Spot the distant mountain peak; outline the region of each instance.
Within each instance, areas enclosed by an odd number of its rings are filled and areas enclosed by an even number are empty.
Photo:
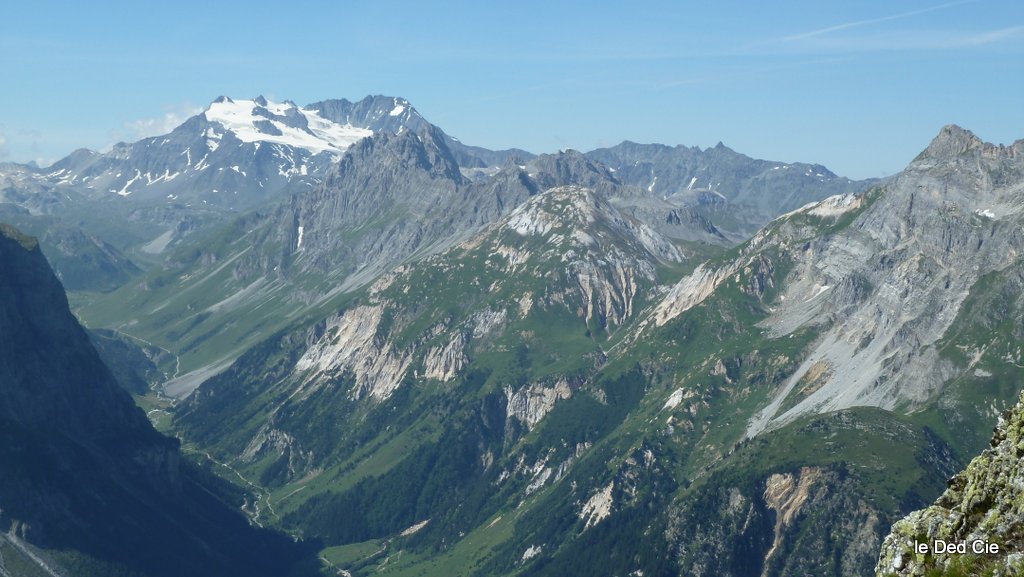
[[[953,158],[969,150],[986,146],[983,141],[970,131],[954,124],[950,124],[943,127],[922,154],[921,157],[940,159]]]

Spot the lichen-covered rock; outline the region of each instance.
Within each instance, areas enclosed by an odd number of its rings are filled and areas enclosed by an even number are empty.
[[[989,449],[974,459],[965,470],[951,479],[947,490],[931,507],[912,513],[892,526],[891,534],[885,539],[876,570],[879,576],[925,576],[937,571],[943,574],[1010,576],[1024,574],[1024,397],[1021,402],[1001,416]],[[949,546],[961,547],[949,552]]]

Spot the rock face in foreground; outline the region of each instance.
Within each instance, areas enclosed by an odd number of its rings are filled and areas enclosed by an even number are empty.
[[[1024,397],[1021,402],[1001,416],[989,448],[973,460],[964,471],[953,477],[946,492],[931,507],[915,512],[893,525],[890,535],[885,539],[876,571],[879,576],[970,575],[1021,575],[1024,571],[1024,452]],[[949,544],[966,544],[966,552],[934,552],[937,539]],[[915,542],[927,545],[928,553],[915,552]],[[998,552],[986,547],[985,543],[998,546]]]
[[[0,548],[0,576],[50,575],[160,577],[203,577],[300,575],[298,563],[305,552],[288,537],[252,528],[229,501],[236,500],[209,473],[181,460],[177,441],[159,434],[105,366],[68,307],[64,291],[41,252],[38,241],[0,223]]]

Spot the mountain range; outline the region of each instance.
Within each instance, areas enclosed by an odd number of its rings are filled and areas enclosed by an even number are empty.
[[[673,570],[649,560],[628,535],[645,534],[682,574],[784,574],[813,567],[838,574],[865,574],[873,569],[882,536],[896,516],[939,492],[943,483],[983,441],[983,422],[1016,394],[1015,341],[980,329],[1014,323],[1021,313],[1013,279],[1019,272],[1019,147],[997,148],[956,127],[947,127],[903,173],[870,191],[831,197],[787,213],[737,248],[702,263],[589,188],[554,188],[537,195],[474,238],[379,278],[325,321],[279,335],[248,352],[223,374],[206,382],[176,412],[176,428],[260,480],[286,527],[318,535],[331,543],[371,542],[417,553],[439,547],[450,558],[478,568],[465,574],[586,574],[596,568],[578,563],[586,548],[602,542],[622,557],[618,571],[656,573]],[[374,560],[340,557],[357,569],[401,573]],[[984,306],[997,295],[1016,295],[1015,305]],[[414,538],[401,533],[428,520]]]
[[[168,134],[118,146],[106,154],[79,152],[38,174],[22,167],[33,187],[60,192],[72,200],[45,209],[12,194],[19,209],[30,210],[16,224],[41,238],[61,279],[89,278],[75,311],[90,325],[114,328],[179,355],[171,391],[179,397],[257,342],[299,318],[324,314],[345,294],[404,261],[435,253],[477,232],[539,192],[555,186],[583,185],[594,189],[627,214],[672,239],[692,244],[692,252],[709,253],[736,243],[750,222],[763,223],[795,206],[840,191],[858,191],[872,182],[806,176],[803,164],[781,172],[771,170],[785,163],[753,160],[721,146],[705,151],[680,147],[652,157],[647,169],[661,174],[664,190],[634,185],[593,157],[572,151],[536,156],[517,150],[490,152],[462,144],[425,120],[405,99],[377,96],[354,103],[335,99],[303,107],[259,98],[249,101],[221,98]],[[110,249],[90,261],[61,260],[61,247],[49,245],[54,220],[85,238],[105,239]],[[706,197],[701,178],[716,178],[721,192]],[[620,163],[640,156],[626,144],[615,149]],[[83,241],[71,246],[72,252],[96,251]],[[744,226],[734,222],[737,214],[747,215]],[[275,311],[269,316],[252,314],[255,309]]]
[[[1020,395],[1024,145],[992,146],[957,126],[947,126],[903,172],[883,181],[849,181],[818,165],[754,160],[720,145],[709,149],[626,143],[603,150],[536,155],[467,147],[423,119],[406,101],[390,97],[298,105],[221,98],[171,133],[98,154],[77,153],[48,169],[5,166],[2,210],[43,231],[76,230],[102,254],[91,270],[65,268],[78,318],[106,332],[92,336],[99,352],[133,388],[159,427],[183,439],[188,465],[232,481],[250,519],[319,545],[324,571],[354,575],[862,575],[894,569],[892,549],[878,557],[891,523],[940,496],[947,480],[986,445],[988,424]],[[76,253],[71,242],[41,235],[42,251]],[[96,206],[125,217],[124,224],[98,218]]]

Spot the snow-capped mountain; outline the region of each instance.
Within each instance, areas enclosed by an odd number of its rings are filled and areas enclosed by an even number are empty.
[[[316,111],[303,109],[288,100],[282,103],[270,102],[261,96],[253,100],[234,100],[222,96],[215,101],[201,114],[210,124],[219,125],[223,132],[211,126],[204,135],[209,139],[208,147],[215,151],[223,137],[228,132],[243,143],[261,143],[286,145],[316,154],[323,152],[341,153],[355,142],[373,132],[368,129],[354,126],[350,123],[340,124],[321,117]]]
[[[102,154],[79,151],[55,164],[44,176],[53,183],[78,187],[93,196],[102,197],[114,194],[141,202],[162,202],[204,205],[239,210],[253,207],[286,190],[307,186],[354,143],[379,130],[398,131],[406,129],[401,120],[414,119],[416,125],[426,123],[404,99],[386,98],[387,108],[372,103],[385,97],[367,97],[362,108],[378,114],[347,115],[346,122],[324,117],[316,108],[303,108],[290,101],[274,102],[261,96],[251,100],[236,100],[223,96],[214,101],[201,113],[190,118],[168,134],[144,139],[134,143],[119,143],[108,153]],[[318,105],[331,112],[350,109],[354,106],[346,101],[329,101]]]
[[[352,102],[344,99],[320,101],[303,107],[291,101],[276,102],[260,96],[248,101],[222,96],[169,133],[130,143],[118,143],[107,153],[78,150],[39,174],[47,184],[78,189],[93,198],[107,198],[114,195],[131,199],[135,205],[170,204],[219,209],[247,210],[290,191],[309,189],[354,143],[375,133],[419,132],[431,126],[406,99],[379,95]],[[461,165],[477,167],[504,160],[503,153],[469,147],[446,135],[442,137],[453,148]],[[522,151],[505,151],[520,156],[530,156]],[[487,152],[487,158],[480,159],[480,151]]]

